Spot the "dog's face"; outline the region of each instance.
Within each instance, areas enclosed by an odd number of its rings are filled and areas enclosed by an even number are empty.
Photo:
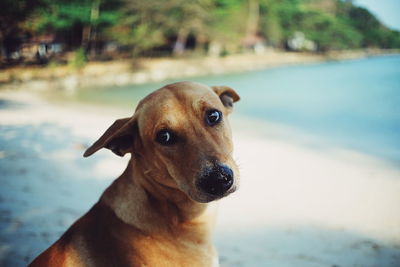
[[[233,107],[233,103],[239,100],[239,97],[233,89],[223,86],[211,88],[197,83],[183,82],[166,86],[152,93],[140,102],[133,117],[116,121],[98,141],[84,153],[87,157],[103,147],[109,148],[118,155],[123,155],[128,152],[132,152],[134,159],[134,164],[140,167],[144,177],[164,186],[176,188],[182,191],[192,199],[198,202],[207,202],[221,198],[235,191],[238,184],[239,175],[237,167],[232,158],[232,149],[231,130],[227,118]]]

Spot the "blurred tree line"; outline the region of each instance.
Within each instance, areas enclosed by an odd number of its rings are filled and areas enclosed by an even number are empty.
[[[3,61],[23,58],[23,53],[34,52],[37,60],[47,59],[51,53],[75,51],[75,61],[87,58],[102,59],[119,57],[156,56],[180,55],[190,53],[220,55],[268,46],[283,49],[321,51],[362,48],[400,48],[400,33],[385,26],[366,9],[355,5],[348,0],[145,0],[0,0],[0,48]],[[309,45],[298,44],[307,41]]]

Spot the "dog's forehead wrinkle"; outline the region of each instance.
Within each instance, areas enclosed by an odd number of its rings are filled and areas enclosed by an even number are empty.
[[[187,103],[192,103],[197,100],[201,99],[204,100],[217,99],[218,97],[217,96],[211,88],[202,84],[200,84],[193,82],[180,82],[182,83],[178,83],[167,86],[168,90],[182,103],[186,102]]]
[[[163,128],[176,127],[179,123],[179,118],[183,116],[180,105],[175,98],[166,97],[162,99],[157,99],[155,98],[148,102],[142,103],[140,110],[139,124],[142,126],[142,130],[148,134],[152,132],[156,128]]]
[[[186,112],[193,112],[197,113],[200,112],[206,108],[221,108],[220,101],[218,97],[210,87],[192,82],[181,82],[169,85],[158,90],[148,96],[139,103],[137,109],[145,110],[144,114],[150,111],[158,110],[160,115],[169,111],[176,113],[181,116]],[[178,114],[180,110],[182,113]]]
[[[192,102],[192,105],[191,105],[194,110],[202,112],[208,109],[217,109],[221,110],[222,108],[219,99],[215,99],[204,96]]]

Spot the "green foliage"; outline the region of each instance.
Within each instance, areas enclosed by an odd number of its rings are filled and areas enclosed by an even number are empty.
[[[294,0],[284,0],[280,1],[274,0],[264,0],[261,5],[261,10],[262,14],[261,25],[262,25],[261,30],[265,36],[268,42],[274,46],[283,47],[285,42],[297,29],[297,22],[300,14],[298,6],[298,1]]]
[[[363,8],[354,6],[351,1],[331,0],[263,0],[262,5],[264,14],[262,15],[261,28],[268,41],[273,44],[283,47],[286,41],[296,32],[303,32],[308,40],[314,41],[318,45],[318,49],[322,51],[342,49],[350,49],[362,47],[381,47],[385,48],[394,47],[399,47],[397,40],[398,33],[387,29],[367,10]]]
[[[45,4],[36,10],[34,24],[31,25],[36,31],[57,30],[68,30],[78,24],[83,25],[111,25],[116,23],[119,15],[114,9],[115,5],[107,5],[113,0],[43,0]],[[94,9],[100,9],[99,16],[94,17]],[[107,6],[107,9],[102,8]]]
[[[303,12],[297,26],[297,30],[305,32],[306,37],[315,42],[318,46],[319,50],[324,51],[356,48],[360,46],[362,35],[356,30],[342,21],[329,14],[317,12],[312,10]]]
[[[282,27],[283,26],[279,17],[278,10],[278,5],[272,3],[268,5],[261,5],[261,14],[263,19],[260,22],[260,27],[262,32],[266,37],[268,43],[273,46],[282,46],[282,43],[284,31]]]
[[[73,57],[72,58],[68,63],[68,64],[71,68],[75,70],[79,70],[83,68],[86,64],[87,60],[86,54],[84,48],[79,48],[73,53]]]
[[[215,7],[211,14],[211,18],[209,26],[210,31],[207,34],[211,40],[221,43],[223,45],[228,45],[229,43],[233,43],[239,45],[241,39],[245,35],[246,26],[243,20],[237,18],[243,18],[247,16],[245,2],[238,0],[215,0]]]
[[[85,52],[93,52],[96,42],[103,43],[112,42],[130,49],[135,57],[156,49],[162,48],[171,51],[184,45],[190,40],[193,47],[204,49],[212,44],[227,52],[238,51],[249,34],[255,34],[253,25],[257,26],[256,34],[264,38],[267,44],[284,49],[289,39],[297,32],[302,32],[307,40],[315,43],[320,51],[373,47],[390,48],[400,48],[400,33],[387,28],[372,14],[367,9],[355,6],[351,0],[164,0],[21,0],[1,0],[0,5],[0,40],[5,44],[5,36],[21,36],[23,32],[28,32],[32,35],[53,34],[70,50],[76,50],[74,58],[70,64],[79,68],[86,62]]]
[[[362,47],[375,47],[392,48],[399,47],[399,33],[395,31],[390,30],[380,23],[378,19],[366,9],[360,7],[350,6],[348,13],[349,18],[349,23],[362,34]]]
[[[179,36],[185,40],[191,34],[195,36],[206,36],[209,31],[209,23],[210,13],[212,6],[212,0],[193,0],[189,1],[183,0],[176,0],[162,1],[150,0],[146,1],[138,0],[127,0],[124,4],[121,10],[122,14],[117,23],[108,31],[108,35],[122,44],[132,46],[133,50],[133,55],[137,55],[143,52],[160,46],[167,45],[167,41]]]

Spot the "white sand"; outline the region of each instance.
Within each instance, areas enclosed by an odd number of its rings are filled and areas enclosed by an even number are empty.
[[[382,160],[350,151],[329,147],[316,149],[292,142],[278,135],[265,137],[261,132],[276,131],[276,127],[253,122],[247,125],[234,116],[235,156],[241,168],[241,187],[239,191],[220,202],[219,215],[215,236],[222,266],[400,266],[400,169]],[[117,157],[107,151],[103,151],[88,159],[81,158],[85,146],[91,143],[117,118],[129,116],[133,111],[91,108],[61,107],[49,104],[26,93],[15,93],[0,91],[0,266],[23,266],[50,244],[76,219],[90,208],[110,182],[120,174],[125,166],[127,159]]]

